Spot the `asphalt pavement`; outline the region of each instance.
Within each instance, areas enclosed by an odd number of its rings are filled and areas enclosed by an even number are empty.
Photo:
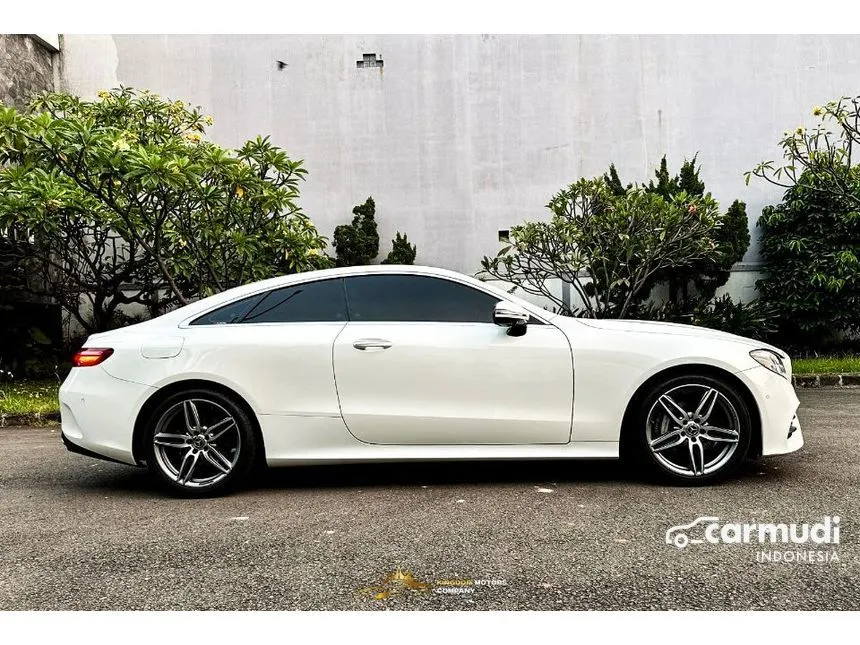
[[[860,609],[860,390],[801,390],[801,418],[806,444],[798,453],[750,463],[739,476],[724,484],[700,488],[675,488],[638,481],[613,462],[527,462],[399,464],[302,467],[269,471],[253,487],[221,499],[177,500],[157,490],[145,471],[67,453],[55,428],[0,428],[0,609],[223,610],[248,609]],[[728,523],[819,522],[826,516],[839,516],[840,544],[803,545],[691,544],[682,550],[665,542],[666,530],[709,515]]]

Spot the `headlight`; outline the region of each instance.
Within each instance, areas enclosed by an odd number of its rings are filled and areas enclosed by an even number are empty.
[[[770,350],[764,349],[758,349],[750,352],[751,357],[760,364],[773,372],[782,376],[788,379],[788,372],[782,357],[778,354]]]

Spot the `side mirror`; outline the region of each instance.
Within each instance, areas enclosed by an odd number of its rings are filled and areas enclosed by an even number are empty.
[[[515,336],[521,336],[525,334],[527,329],[527,325],[530,318],[530,313],[521,307],[505,301],[500,301],[495,305],[493,317],[494,323],[500,326],[508,327],[508,335]]]

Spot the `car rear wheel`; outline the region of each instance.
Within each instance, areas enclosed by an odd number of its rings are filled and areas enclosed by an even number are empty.
[[[752,424],[748,406],[733,386],[722,380],[708,375],[675,377],[660,383],[649,391],[641,401],[636,430],[636,452],[640,462],[651,474],[673,483],[692,485],[709,483],[726,477],[736,471],[747,455],[752,435]]]
[[[244,409],[222,393],[213,390],[199,389],[174,394],[161,403],[152,415],[147,441],[147,461],[150,469],[157,479],[171,491],[184,496],[202,497],[225,493],[244,482],[254,461],[256,444],[252,423]]]

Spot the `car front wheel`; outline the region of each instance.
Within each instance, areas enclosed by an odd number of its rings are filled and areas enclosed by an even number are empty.
[[[752,435],[752,426],[749,409],[744,400],[730,384],[714,377],[702,375],[676,377],[658,384],[642,400],[637,427],[637,451],[640,462],[654,475],[677,484],[706,484],[725,477],[736,471],[747,455]]]
[[[254,459],[256,444],[252,423],[244,409],[228,397],[216,391],[202,389],[177,393],[167,398],[153,413],[147,440],[148,464],[155,477],[170,490],[184,496],[204,497],[224,493],[245,481]]]

